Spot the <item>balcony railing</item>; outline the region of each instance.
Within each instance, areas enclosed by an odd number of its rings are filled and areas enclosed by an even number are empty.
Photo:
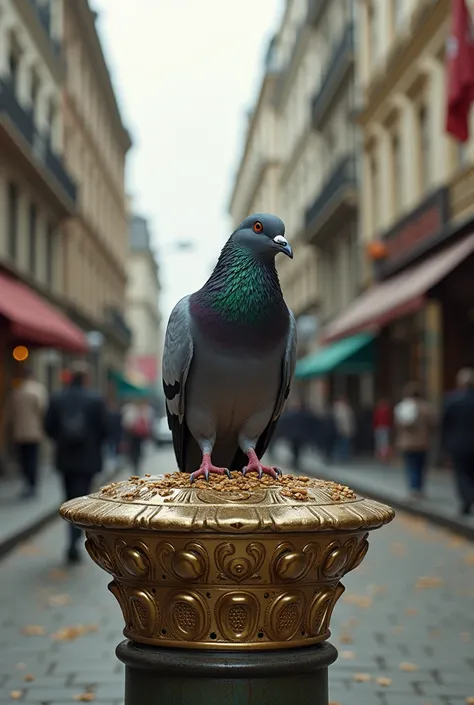
[[[128,348],[132,341],[132,332],[125,321],[123,314],[117,307],[106,307],[105,312],[105,316],[106,322],[109,327],[120,339]]]
[[[51,27],[51,9],[49,3],[45,2],[41,2],[38,0],[30,0],[30,1],[34,8],[38,18],[46,33],[53,49],[56,55],[60,56],[62,52],[62,48],[60,42],[52,36]]]
[[[307,15],[307,21],[309,25],[315,26],[318,24],[329,1],[330,0],[308,0]]]
[[[345,190],[355,188],[357,184],[355,158],[352,156],[348,156],[341,161],[332,173],[310,207],[305,211],[305,225],[308,228],[321,218],[324,214],[325,209],[330,205],[334,207],[339,201],[343,202]]]
[[[340,41],[335,48],[323,78],[319,89],[314,96],[312,100],[312,124],[316,130],[320,125],[347,72],[353,61],[354,53],[354,32],[352,22],[346,28]]]
[[[16,98],[11,82],[0,79],[0,120],[5,115],[22,136],[31,149],[31,154],[49,173],[72,202],[76,203],[77,193],[76,186],[68,174],[59,156],[52,151],[49,140],[38,131],[35,127],[32,114],[20,105]]]

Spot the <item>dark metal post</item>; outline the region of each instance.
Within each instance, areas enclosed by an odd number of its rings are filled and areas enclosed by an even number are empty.
[[[116,655],[126,666],[125,683],[125,705],[213,705],[218,702],[224,705],[328,705],[328,666],[336,660],[337,654],[335,647],[328,643],[319,644],[306,648],[251,652],[239,651],[231,652],[160,648],[138,644],[126,640],[117,646]]]

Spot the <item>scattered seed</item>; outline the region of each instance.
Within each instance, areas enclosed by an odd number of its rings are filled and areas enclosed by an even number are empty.
[[[383,687],[387,687],[391,685],[392,683],[392,679],[387,677],[378,677],[375,682]]]
[[[372,680],[372,676],[370,674],[364,673],[355,673],[353,677],[354,681],[359,682],[369,682]]]

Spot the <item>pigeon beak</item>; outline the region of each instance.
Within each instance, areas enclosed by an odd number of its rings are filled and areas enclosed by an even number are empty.
[[[278,246],[280,250],[284,253],[291,259],[293,258],[293,251],[290,245],[286,239],[281,235],[277,235],[273,240]]]

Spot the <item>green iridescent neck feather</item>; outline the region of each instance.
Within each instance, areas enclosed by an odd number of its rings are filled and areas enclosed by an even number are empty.
[[[248,248],[236,245],[230,240],[223,249],[215,269],[209,280],[202,289],[200,298],[204,304],[230,323],[238,323],[259,324],[273,315],[284,303],[276,269],[273,259],[268,260]]]

